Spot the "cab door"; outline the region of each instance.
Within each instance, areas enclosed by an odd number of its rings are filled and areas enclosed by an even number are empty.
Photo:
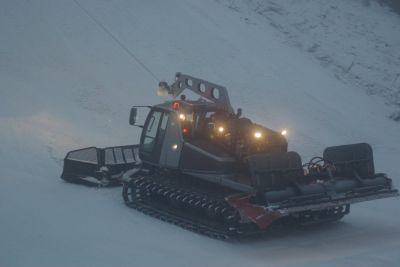
[[[169,113],[163,110],[159,109],[153,109],[149,114],[144,125],[141,137],[140,146],[140,157],[142,161],[153,164],[159,164],[160,157],[165,135],[166,128],[168,123]]]

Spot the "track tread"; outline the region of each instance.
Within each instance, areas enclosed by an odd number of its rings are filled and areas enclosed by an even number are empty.
[[[123,192],[125,203],[129,207],[156,218],[170,223],[191,231],[219,240],[227,240],[236,237],[240,234],[235,228],[225,224],[205,220],[201,220],[195,216],[191,216],[185,215],[167,205],[160,204],[155,201],[151,201],[148,197],[157,198],[163,198],[168,201],[177,201],[177,204],[187,209],[196,209],[199,211],[203,210],[204,212],[211,207],[215,206],[215,210],[218,205],[228,205],[224,203],[218,203],[218,201],[207,198],[205,195],[201,195],[197,192],[192,192],[181,189],[175,189],[170,185],[158,184],[149,177],[138,177],[133,179],[128,183],[124,184]],[[220,207],[219,210],[225,210],[229,207]],[[136,194],[130,198],[130,194]]]

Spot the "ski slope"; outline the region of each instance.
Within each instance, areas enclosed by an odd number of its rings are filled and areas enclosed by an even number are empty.
[[[320,154],[326,146],[366,141],[374,147],[376,171],[386,172],[400,188],[400,124],[387,118],[395,109],[378,95],[370,97],[360,85],[351,82],[351,77],[338,79],[334,68],[327,67],[308,52],[293,45],[291,41],[299,32],[292,32],[291,37],[274,27],[265,16],[239,6],[247,1],[181,0],[162,1],[112,0],[37,0],[33,1],[1,0],[0,8],[0,266],[297,266],[400,266],[400,199],[388,199],[354,205],[350,214],[340,222],[300,231],[275,234],[264,239],[241,243],[216,241],[170,225],[129,209],[123,205],[120,188],[95,189],[64,183],[59,177],[62,170],[62,159],[68,150],[92,145],[100,147],[136,143],[140,129],[128,126],[128,113],[131,105],[158,103],[165,100],[156,96],[157,80],[171,81],[175,72],[180,71],[224,85],[229,89],[233,107],[243,107],[243,113],[254,121],[275,129],[288,128],[289,149],[300,152],[304,160]],[[369,30],[378,32],[383,27],[391,33],[380,36],[393,46],[394,58],[400,57],[397,28],[389,28],[400,20],[385,8],[374,4],[367,6],[355,0],[351,10],[371,12],[381,26]],[[323,35],[317,35],[324,53],[335,56],[351,45],[344,37],[342,46],[324,46]],[[380,62],[374,76],[386,69],[389,74],[396,75],[395,62]],[[291,1],[292,5],[284,4],[282,8],[295,16],[301,16],[300,1]],[[360,46],[360,55],[378,60],[380,54],[367,53],[373,44]],[[373,77],[363,72],[362,77]],[[288,25],[285,31],[293,31]]]

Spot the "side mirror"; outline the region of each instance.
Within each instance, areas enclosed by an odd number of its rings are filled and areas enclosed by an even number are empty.
[[[239,118],[241,117],[242,113],[242,109],[240,108],[237,109],[236,117]]]
[[[136,121],[137,113],[137,108],[133,107],[132,106],[130,113],[129,121],[130,125],[135,125]]]

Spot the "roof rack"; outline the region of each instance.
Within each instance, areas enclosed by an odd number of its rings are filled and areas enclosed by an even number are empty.
[[[230,102],[227,90],[225,87],[188,75],[178,72],[175,76],[175,82],[168,88],[168,93],[172,95],[174,99],[179,95],[186,89],[190,90],[200,96],[214,103],[219,107],[229,112],[234,112]]]

